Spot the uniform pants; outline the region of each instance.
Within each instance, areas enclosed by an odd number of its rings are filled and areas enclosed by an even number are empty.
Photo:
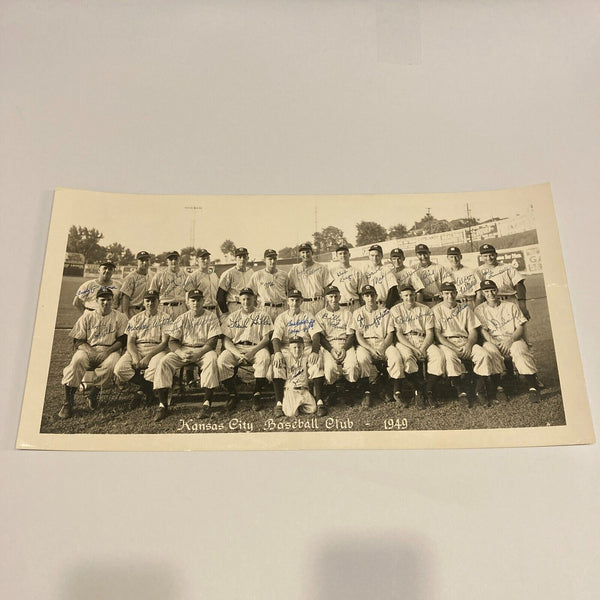
[[[226,348],[218,357],[218,369],[220,381],[224,381],[233,377],[235,369],[240,363],[240,359]],[[255,354],[252,364],[255,378],[268,378],[271,361],[270,352],[265,348],[263,348]],[[245,345],[236,345],[236,349],[244,355],[254,348],[253,346]]]
[[[503,374],[505,370],[504,358],[512,357],[514,366],[520,375],[532,375],[537,373],[537,369],[535,363],[532,352],[528,344],[522,338],[512,343],[508,354],[504,355],[496,345],[486,341],[483,346],[485,350],[489,353],[492,363],[492,372],[495,374]]]
[[[400,352],[392,345],[385,350],[385,356],[387,364],[387,369],[389,376],[393,379],[400,379],[404,377],[404,371],[402,358]],[[356,355],[359,366],[359,374],[360,378],[369,378],[373,362],[373,358],[367,349],[360,345],[356,349]],[[383,350],[384,340],[367,340],[379,350]]]
[[[355,311],[356,309],[360,307],[360,303],[358,299],[355,299],[346,305],[340,307],[348,309],[351,313]]]
[[[346,355],[341,365],[337,363],[332,354],[323,348],[323,364],[326,382],[333,385],[342,375],[348,382],[352,383],[357,381],[359,376],[360,371],[355,348],[351,347],[346,351]],[[343,341],[335,340],[331,342],[333,348],[340,349],[345,345]]]
[[[213,389],[219,387],[219,382],[217,360],[217,355],[215,351],[210,351],[198,358],[193,358],[188,361],[183,360],[175,353],[171,352],[165,355],[159,363],[154,378],[154,389],[171,388],[173,381],[173,375],[175,371],[186,365],[198,365],[200,372],[200,385],[204,388]],[[183,350],[192,350],[198,353],[199,349],[182,345]]]
[[[121,356],[114,369],[115,378],[120,382],[127,382],[135,375],[135,371],[133,367],[133,359],[130,353],[127,352]],[[162,351],[152,357],[149,362],[147,367],[144,372],[144,379],[151,382],[154,380],[155,373],[159,363],[168,353],[168,351]],[[156,344],[141,344],[136,347],[143,359],[159,345]]]
[[[167,304],[161,304],[161,308],[170,316],[172,320],[175,320],[178,316],[187,312],[188,308],[186,302],[182,302],[177,306],[171,306]]]
[[[101,387],[111,380],[115,366],[119,360],[121,354],[117,351],[113,352],[101,362],[97,357],[101,348],[92,348],[90,352],[82,350],[77,350],[74,354],[71,361],[63,371],[62,384],[72,387],[78,387],[82,381],[86,371],[93,369],[93,376],[90,383],[95,386]]]
[[[313,414],[318,410],[314,398],[307,389],[296,389],[293,387],[286,386],[284,393],[283,404],[282,408],[284,415],[291,417],[295,415],[296,411],[303,414]]]
[[[309,379],[313,379],[324,376],[323,361],[322,353],[319,353],[319,361],[314,365],[308,364],[308,375]],[[280,368],[273,366],[273,378],[282,379],[287,379],[287,374],[286,367]],[[286,362],[293,362],[290,351],[287,347],[282,347],[281,351]],[[311,354],[312,350],[311,345],[306,345],[304,348],[304,356],[307,357]]]
[[[427,372],[432,375],[440,376],[444,374],[445,366],[444,354],[441,352],[440,348],[433,344],[426,349]],[[396,346],[402,357],[406,373],[414,373],[418,371],[418,360],[416,355],[413,350],[402,344],[397,343]],[[423,344],[424,337],[407,334],[405,336],[412,345],[419,347]]]
[[[488,352],[480,345],[474,343],[469,358],[473,361],[474,371],[475,375],[488,376],[492,375],[492,359]],[[453,350],[443,345],[437,346],[444,356],[446,375],[450,377],[457,377],[467,372],[459,355]],[[452,338],[448,340],[461,349],[466,345],[467,338]]]

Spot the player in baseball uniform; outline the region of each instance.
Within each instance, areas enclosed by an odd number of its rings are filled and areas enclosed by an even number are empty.
[[[78,309],[81,314],[86,310],[91,311],[95,311],[97,307],[96,296],[98,289],[103,288],[111,289],[114,295],[111,307],[116,308],[119,302],[119,292],[121,285],[119,281],[113,278],[113,274],[117,266],[111,261],[105,261],[99,265],[98,276],[96,279],[86,281],[78,288],[73,301],[73,306]]]
[[[159,411],[167,415],[169,390],[172,385],[174,372],[186,365],[197,365],[200,369],[200,386],[205,389],[205,400],[199,418],[205,418],[210,415],[212,398],[214,391],[219,385],[217,358],[215,350],[221,331],[218,317],[211,311],[204,310],[203,305],[204,298],[202,290],[191,290],[188,294],[188,301],[191,307],[188,311],[176,318],[168,331],[170,352],[160,362],[157,368],[154,379],[154,388],[159,398]]]
[[[249,287],[253,289],[257,295],[258,306],[267,313],[274,322],[278,315],[285,311],[287,306],[288,276],[286,272],[277,268],[277,259],[278,255],[276,251],[272,249],[268,249],[264,251],[265,269],[253,272]]]
[[[422,301],[424,286],[415,269],[408,267],[404,264],[405,258],[404,251],[400,248],[395,248],[390,251],[391,271],[395,277],[397,283],[396,290],[398,290],[405,285],[410,285],[415,289],[416,295],[416,301],[421,303]],[[396,304],[399,299],[399,294],[397,300],[394,304]]]
[[[218,315],[217,293],[219,282],[219,278],[210,266],[210,261],[211,253],[205,249],[200,249],[196,255],[200,267],[192,273],[188,275],[184,283],[184,287],[186,294],[193,289],[198,289],[202,291],[204,295],[204,309],[214,312]]]
[[[413,390],[415,402],[423,410],[427,404],[436,407],[435,388],[438,380],[444,373],[444,356],[441,351],[434,343],[434,316],[430,308],[423,304],[417,303],[415,290],[409,285],[404,285],[400,290],[401,302],[392,308],[390,312],[390,319],[394,327],[397,340],[396,347],[401,354],[407,379]],[[419,377],[419,361],[427,361],[427,377],[423,397],[423,390]],[[393,395],[397,404],[403,403],[406,407],[409,403],[405,401],[398,392]]]
[[[478,342],[479,331],[481,324],[468,303],[457,303],[457,286],[453,283],[442,283],[441,290],[443,301],[433,307],[435,337],[438,343],[438,347],[444,356],[445,371],[457,392],[459,399],[469,397],[468,404],[471,409],[473,405],[473,396],[468,394],[464,380],[466,372],[462,360],[467,359],[472,360],[476,381],[475,391],[477,396],[485,392],[486,379],[492,375],[492,361],[489,354]]]
[[[289,342],[291,338],[300,337],[304,340],[304,353],[307,359],[308,377],[312,383],[314,396],[317,403],[317,416],[325,416],[327,410],[321,396],[324,378],[322,356],[320,352],[320,339],[321,327],[313,314],[304,310],[302,292],[297,289],[291,289],[288,293],[288,309],[279,315],[275,321],[272,339],[274,353],[272,362],[273,370],[273,385],[276,403],[274,410],[275,417],[279,417],[283,414],[282,407],[284,387],[286,378],[286,357],[289,352]]]
[[[128,318],[122,313],[111,308],[114,296],[112,289],[100,287],[96,293],[96,309],[93,311],[85,310],[68,334],[73,338],[76,350],[69,364],[63,371],[62,384],[65,388],[65,400],[59,412],[59,418],[71,418],[75,394],[87,370],[93,369],[93,379],[88,389],[88,407],[93,410],[97,407],[100,389],[112,379],[114,368],[120,356],[120,352],[126,343],[125,332]]]
[[[127,336],[127,351],[121,356],[114,369],[115,378],[118,384],[123,384],[130,381],[138,385],[149,403],[154,403],[153,388],[153,382],[156,369],[160,361],[168,352],[167,344],[168,340],[167,329],[172,323],[170,316],[160,308],[158,292],[152,291],[146,291],[143,298],[144,310],[136,314],[129,320],[125,332]],[[131,410],[139,404],[139,397],[136,393],[130,405]]]
[[[293,265],[289,272],[289,287],[298,290],[302,293],[304,303],[303,309],[315,315],[324,307],[324,289],[332,283],[332,277],[327,267],[313,260],[313,250],[311,244],[307,242],[299,246],[299,251],[301,263]]]
[[[363,272],[350,264],[350,253],[347,245],[341,245],[336,250],[336,256],[337,262],[330,267],[330,272],[332,279],[332,285],[338,288],[340,295],[339,305],[343,308],[348,308],[352,313],[360,304],[360,291],[366,283]]]
[[[241,289],[250,287],[250,281],[254,271],[248,267],[248,250],[243,247],[235,249],[235,257],[236,265],[223,273],[219,281],[219,287],[217,293],[217,301],[223,315],[240,309],[239,293]]]
[[[456,302],[461,303],[468,303],[471,309],[475,308],[477,294],[479,289],[481,278],[479,270],[466,267],[462,264],[462,254],[460,248],[452,246],[447,249],[447,258],[450,268],[450,273],[456,286],[457,292]]]
[[[149,271],[150,254],[145,251],[141,251],[136,254],[137,264],[137,269],[128,275],[124,280],[120,289],[121,297],[121,310],[130,319],[136,314],[144,309],[144,296],[150,287],[151,279]]]
[[[340,306],[340,291],[335,285],[325,289],[326,307],[315,316],[322,330],[320,340],[323,351],[323,361],[325,380],[328,385],[334,385],[342,375],[347,381],[354,384],[358,381],[359,373],[359,367],[356,356],[355,343],[355,334],[352,328],[352,313],[346,308]]]
[[[396,277],[392,274],[389,266],[383,264],[383,251],[380,245],[374,244],[369,249],[369,264],[365,267],[364,274],[366,284],[375,288],[377,296],[376,301],[379,306],[384,306],[389,309],[397,302]]]
[[[179,265],[180,259],[180,254],[176,251],[172,251],[166,256],[167,264],[167,268],[155,274],[150,285],[150,289],[159,293],[161,306],[173,320],[187,311],[186,300],[186,296],[184,285],[187,274]]]
[[[490,244],[483,244],[479,251],[481,256],[482,264],[479,270],[482,279],[494,281],[498,288],[499,299],[517,304],[525,318],[529,320],[530,316],[526,303],[526,290],[524,280],[524,276],[517,271],[511,264],[499,263],[497,259],[497,253],[495,247]]]
[[[453,278],[446,268],[440,264],[432,262],[430,258],[431,254],[427,245],[423,244],[418,244],[415,248],[415,252],[419,260],[419,266],[417,270],[417,274],[425,287],[423,294],[423,303],[429,306],[432,306],[441,300],[441,284],[444,282],[452,282]]]
[[[395,391],[400,389],[400,380],[405,376],[401,356],[393,344],[393,325],[390,319],[390,310],[384,306],[378,305],[376,289],[370,285],[364,285],[361,292],[364,305],[354,311],[351,328],[355,333],[358,344],[356,348],[356,355],[359,366],[359,386],[362,390],[363,396],[361,404],[363,408],[370,408],[371,402],[370,373],[373,365],[382,373],[386,372],[392,380]]]
[[[256,308],[256,296],[254,290],[250,288],[243,288],[239,293],[241,308],[224,316],[221,323],[224,349],[218,358],[219,378],[229,393],[228,409],[232,410],[236,407],[238,400],[234,377],[238,365],[252,365],[255,378],[255,387],[252,402],[252,408],[256,411],[260,410],[261,400],[261,392],[267,382],[271,359],[268,347],[270,340],[270,335],[273,330],[273,322],[265,311]]]
[[[309,391],[309,369],[310,371],[309,359],[305,351],[304,338],[297,336],[290,338],[288,350],[284,355],[284,367],[282,372],[285,372],[285,385],[283,394],[282,411],[284,415],[289,417],[298,416],[301,414],[313,414],[318,411],[318,407],[314,398]]]
[[[476,307],[475,314],[482,325],[482,332],[485,342],[483,346],[491,356],[493,377],[497,388],[497,395],[504,396],[503,389],[500,384],[502,375],[505,371],[504,358],[510,357],[519,374],[523,376],[529,388],[529,397],[532,402],[539,402],[540,398],[539,384],[536,376],[537,368],[529,345],[524,338],[526,318],[515,303],[501,300],[499,296],[499,290],[495,281],[486,279],[482,281],[480,288],[486,301]]]

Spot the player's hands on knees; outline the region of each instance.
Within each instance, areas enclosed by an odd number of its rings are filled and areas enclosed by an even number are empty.
[[[274,354],[273,359],[273,363],[274,367],[279,368],[283,368],[284,366],[284,361],[283,354],[279,351]]]
[[[143,357],[137,364],[137,368],[144,370],[144,369],[148,368],[148,365],[150,361],[150,358],[148,357]]]
[[[498,345],[500,349],[503,354],[509,354],[510,348],[510,344],[504,341],[502,341],[498,343]]]
[[[317,352],[311,352],[308,359],[308,363],[311,365],[315,365],[318,364],[319,360],[319,353]]]

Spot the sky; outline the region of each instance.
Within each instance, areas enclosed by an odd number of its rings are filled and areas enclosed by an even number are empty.
[[[191,246],[207,248],[215,258],[224,259],[219,247],[227,239],[231,239],[237,247],[247,247],[251,258],[261,258],[266,248],[280,249],[312,239],[316,221],[317,231],[331,225],[343,230],[348,241],[355,245],[356,223],[362,221],[374,221],[389,229],[400,222],[409,228],[430,210],[434,217],[449,220],[466,216],[466,204],[470,205],[472,216],[482,221],[494,217],[508,217],[528,212],[529,206],[515,190],[481,193],[387,196],[263,196],[259,197],[229,196],[214,197],[188,196],[148,196],[81,192],[80,200],[70,209],[71,224],[96,228],[104,234],[102,245],[119,242],[133,251],[145,250],[155,253]]]

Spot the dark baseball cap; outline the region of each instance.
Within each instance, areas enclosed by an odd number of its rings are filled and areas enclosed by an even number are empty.
[[[455,246],[452,246],[447,249],[447,256],[454,255],[462,255],[460,248],[459,248]]]
[[[236,257],[239,256],[248,256],[248,250],[244,247],[238,247],[240,248],[236,248],[235,253],[234,253]]]
[[[294,336],[289,339],[289,344],[296,343],[304,343],[304,339],[303,338],[298,336]]]
[[[159,298],[159,292],[155,290],[149,290],[144,293],[143,299],[154,299],[158,300]]]
[[[114,293],[111,289],[107,287],[102,286],[100,287],[99,287],[96,293],[96,298],[106,297],[110,297],[110,298],[114,297]]]
[[[498,287],[496,283],[492,280],[486,279],[481,282],[480,287],[481,290],[498,289]]]
[[[430,251],[429,247],[425,244],[417,244],[415,248],[415,253],[430,253]]]
[[[415,290],[413,286],[408,284],[404,284],[399,288],[399,292],[407,291],[411,291],[414,292]]]
[[[480,254],[492,253],[496,253],[496,250],[494,246],[486,243],[486,244],[481,245],[479,250]]]
[[[278,256],[278,253],[273,249],[266,249],[264,252],[264,258],[270,257],[275,258],[279,257]]]
[[[288,298],[303,298],[303,296],[300,290],[296,289],[290,289],[287,295]]]
[[[141,251],[137,253],[136,258],[138,260],[145,260],[150,258],[150,254],[148,252],[144,251]]]
[[[375,245],[371,245],[369,249],[369,252],[373,251],[377,251],[383,254],[383,251],[381,246],[377,244],[373,244]]]
[[[211,254],[207,249],[203,248],[202,248],[198,250],[196,254],[196,257],[201,258],[206,256],[210,256]]]
[[[167,259],[180,258],[180,255],[178,251],[170,251],[167,255],[166,257]]]
[[[203,299],[204,295],[202,291],[198,289],[193,289],[195,290],[191,290],[188,294],[188,298]]]
[[[349,249],[347,245],[341,245],[336,248],[336,253],[338,252],[345,251],[349,251]]]
[[[312,246],[309,242],[305,242],[299,246],[298,251],[305,251],[307,250],[312,252],[313,250]]]
[[[396,257],[400,257],[404,258],[405,255],[404,254],[403,250],[399,248],[395,248],[391,250],[390,254],[390,258]]]
[[[240,296],[245,295],[250,295],[254,296],[256,295],[253,289],[247,287],[242,289],[241,289],[238,295]]]
[[[440,287],[440,291],[445,291],[456,292],[457,290],[456,285],[452,282],[443,282]]]
[[[328,295],[337,293],[341,293],[340,292],[337,286],[332,285],[325,288],[324,293],[324,295]]]
[[[100,266],[105,266],[105,267],[113,269],[113,270],[116,269],[116,266],[114,262],[109,260],[101,263],[100,262]]]
[[[370,285],[366,285],[362,287],[361,292],[362,295],[370,294],[377,295],[376,289],[372,286]]]

